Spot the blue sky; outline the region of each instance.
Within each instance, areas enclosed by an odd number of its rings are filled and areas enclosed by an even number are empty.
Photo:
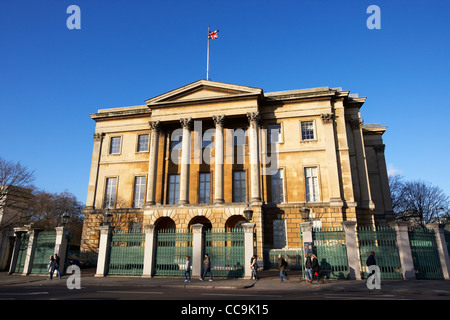
[[[265,92],[326,86],[339,87],[368,98],[361,110],[365,123],[380,123],[388,128],[384,136],[388,168],[398,171],[408,179],[422,179],[438,185],[450,196],[450,154],[447,116],[450,66],[450,4],[449,0],[411,1],[392,0],[296,1],[230,1],[58,0],[24,0],[20,1],[0,1],[0,117],[1,121],[0,156],[8,160],[19,161],[35,172],[35,186],[51,192],[71,191],[84,203],[86,199],[95,124],[89,115],[99,109],[143,104],[146,99],[206,77],[206,61],[207,27],[220,30],[218,39],[211,42],[211,80],[262,88]],[[365,24],[370,15],[365,12],[370,5],[377,5],[381,10],[381,30],[369,30]],[[81,10],[81,30],[68,30],[66,22],[70,15],[66,11],[70,5],[77,5]]]

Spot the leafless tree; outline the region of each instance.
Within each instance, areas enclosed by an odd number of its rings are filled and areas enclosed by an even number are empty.
[[[19,162],[15,163],[11,161],[7,161],[0,157],[0,233],[8,233],[15,227],[19,226],[27,221],[27,210],[29,202],[31,198],[31,192],[33,188],[31,184],[34,179],[34,172],[29,170]]]
[[[420,180],[404,181],[402,176],[395,175],[389,177],[389,181],[394,212],[395,212],[398,220],[410,221],[421,225],[436,221],[447,216],[450,208],[450,198],[445,194],[441,188],[432,185],[431,183]]]

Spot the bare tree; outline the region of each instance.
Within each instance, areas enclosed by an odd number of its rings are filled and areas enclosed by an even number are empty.
[[[447,216],[450,206],[450,198],[445,194],[441,188],[432,185],[431,183],[420,180],[408,181],[404,181],[401,176],[396,175],[389,178],[393,208],[398,220],[411,221],[421,225],[436,221]]]
[[[31,192],[33,188],[31,184],[34,179],[34,172],[29,170],[19,162],[15,163],[11,161],[7,161],[0,157],[0,232],[5,233],[22,224],[28,219],[26,215],[28,205],[31,198]]]

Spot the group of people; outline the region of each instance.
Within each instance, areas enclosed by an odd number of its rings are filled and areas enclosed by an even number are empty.
[[[312,283],[316,279],[319,281],[323,282],[321,275],[320,267],[317,256],[315,254],[311,254],[305,253],[305,265],[306,281]],[[280,282],[284,282],[285,278],[287,282],[291,282],[287,274],[287,262],[280,253],[278,256],[278,269],[280,272]]]
[[[203,282],[208,273],[210,277],[209,281],[213,281],[213,275],[211,269],[211,260],[208,254],[205,254],[203,264],[203,272],[201,277],[199,280]],[[251,274],[251,279],[255,278],[255,280],[258,280],[258,275],[257,268],[258,270],[257,256],[253,255],[250,262]],[[186,261],[184,271],[185,278],[185,282],[190,282],[191,280],[191,258],[190,256],[186,256]]]
[[[60,280],[61,278],[61,274],[59,269],[60,261],[60,257],[55,253],[54,255],[50,256],[50,261],[47,268],[49,273],[49,280],[52,280],[54,272],[56,271],[58,276]]]

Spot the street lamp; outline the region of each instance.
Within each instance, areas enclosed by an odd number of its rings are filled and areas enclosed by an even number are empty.
[[[249,205],[247,205],[247,207],[243,212],[244,216],[247,221],[251,221],[253,216],[253,210],[250,209]]]
[[[110,226],[112,221],[112,215],[109,210],[110,209],[106,209],[106,210],[103,216],[104,218],[104,220],[103,225],[106,226]]]
[[[64,213],[62,216],[61,220],[62,226],[65,226],[69,221],[70,217],[69,213],[65,212]]]
[[[310,211],[310,209],[305,207],[303,207],[300,209],[300,213],[303,219],[309,221]]]

